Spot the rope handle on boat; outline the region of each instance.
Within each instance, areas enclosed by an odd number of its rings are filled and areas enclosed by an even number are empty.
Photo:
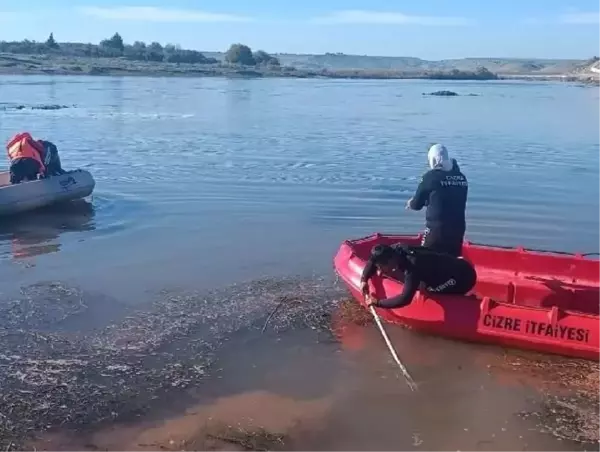
[[[564,255],[574,255],[575,253],[563,251],[546,250],[533,248],[521,248],[525,251],[537,252],[542,253],[548,253]],[[481,246],[492,247],[510,250],[515,249],[515,246],[495,245],[469,241],[466,242],[470,245]],[[584,257],[587,256],[600,255],[600,252],[591,252],[587,253],[579,254]]]
[[[404,365],[402,363],[398,357],[396,352],[387,335],[379,317],[373,305],[369,306],[370,311],[374,318],[378,327],[391,354],[406,380],[408,385],[413,392],[417,391],[417,386],[415,382]]]

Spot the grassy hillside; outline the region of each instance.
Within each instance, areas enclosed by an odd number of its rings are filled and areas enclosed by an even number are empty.
[[[584,63],[584,60],[559,60],[537,59],[497,58],[472,58],[429,61],[414,57],[391,57],[335,54],[313,55],[285,54],[275,54],[282,65],[291,66],[305,70],[319,70],[324,69],[337,70],[344,69],[367,70],[387,70],[407,72],[438,71],[449,71],[453,69],[464,71],[474,71],[479,67],[486,67],[489,71],[502,75],[560,75],[569,73]],[[202,52],[205,56],[223,60],[223,52]]]

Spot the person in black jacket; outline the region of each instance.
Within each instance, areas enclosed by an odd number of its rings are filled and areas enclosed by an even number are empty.
[[[377,245],[372,249],[370,257],[362,273],[360,287],[367,304],[382,308],[393,309],[406,306],[411,303],[417,290],[421,289],[431,293],[464,295],[474,288],[477,278],[476,271],[470,263],[462,258],[443,253],[435,252],[428,248],[420,246],[407,246],[398,244],[393,246],[383,245]],[[369,295],[368,281],[378,271],[384,273],[402,282],[404,287],[402,293],[394,297],[378,301]]]
[[[445,252],[458,257],[462,254],[462,248],[466,226],[465,214],[468,191],[468,182],[455,160],[449,158],[447,149],[442,144],[434,144],[428,152],[428,159],[431,170],[424,174],[413,197],[406,204],[407,209],[420,210],[426,205],[426,225],[422,245],[437,251]]]
[[[50,141],[42,140],[37,140],[43,150],[42,154],[44,163],[46,167],[45,177],[56,176],[61,175],[67,173],[62,167],[60,158],[58,153],[58,149],[56,145]]]

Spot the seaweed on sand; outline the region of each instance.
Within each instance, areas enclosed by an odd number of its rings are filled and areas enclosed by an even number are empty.
[[[0,302],[0,382],[0,448],[9,449],[20,448],[28,438],[54,427],[82,428],[105,421],[129,419],[140,415],[167,391],[180,390],[198,383],[207,376],[219,346],[229,334],[252,324],[259,330],[268,312],[283,300],[283,306],[268,324],[275,332],[298,327],[325,331],[329,329],[328,314],[336,303],[340,293],[330,282],[319,279],[301,280],[289,278],[282,280],[261,280],[207,293],[177,293],[165,291],[151,305],[101,329],[84,333],[59,331],[62,323],[87,310],[93,301],[83,291],[57,283],[31,286],[23,290],[21,298]]]
[[[285,450],[289,443],[289,437],[285,434],[271,432],[262,427],[235,425],[228,425],[221,422],[217,422],[210,425],[206,425],[192,437],[181,441],[177,441],[172,439],[167,444],[163,444],[155,442],[149,444],[141,443],[140,446],[147,447],[159,448],[163,450],[193,451],[198,450],[229,450],[252,451],[270,451]]]
[[[245,428],[241,426],[222,426],[204,434],[206,438],[220,441],[230,445],[236,445],[247,451],[260,451],[283,450],[286,444],[286,437],[282,434],[269,432],[263,428]]]
[[[82,291],[76,288],[69,287],[58,282],[34,284],[21,289],[21,296],[16,299],[3,300],[0,304],[0,315],[3,330],[28,329],[42,329],[56,325],[71,317],[87,310]]]
[[[373,322],[373,318],[369,311],[365,309],[360,305],[353,300],[349,299],[344,299],[340,304],[340,317],[346,322],[361,326],[367,325]]]
[[[558,357],[534,359],[523,359],[512,357],[509,364],[523,372],[534,372],[544,378],[544,383],[542,389],[543,398],[541,407],[538,411],[520,413],[523,418],[536,418],[539,429],[561,439],[587,444],[596,444],[600,443],[599,431],[600,427],[599,418],[599,410],[600,406],[598,381],[599,375],[599,366],[597,362],[570,359]]]

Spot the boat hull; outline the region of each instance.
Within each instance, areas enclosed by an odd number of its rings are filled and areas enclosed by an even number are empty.
[[[476,267],[479,281],[472,293],[465,296],[431,294],[418,292],[411,304],[399,309],[377,309],[380,316],[389,322],[400,323],[425,332],[452,338],[519,348],[592,360],[599,360],[599,261],[579,255],[568,255],[477,245],[465,242],[462,255]],[[376,235],[361,239],[343,242],[334,259],[334,269],[357,301],[364,306],[364,300],[359,287],[361,274],[372,246],[379,243],[390,244],[400,242],[411,244],[419,243],[420,236]],[[380,299],[396,295],[402,291],[402,283],[384,276],[375,276],[370,280],[371,292]]]
[[[89,172],[84,170],[74,170],[61,175],[39,180],[23,182],[18,184],[10,184],[9,172],[0,172],[0,216],[11,215],[40,208],[57,203],[67,202],[86,197],[92,194],[95,187],[95,180]]]

